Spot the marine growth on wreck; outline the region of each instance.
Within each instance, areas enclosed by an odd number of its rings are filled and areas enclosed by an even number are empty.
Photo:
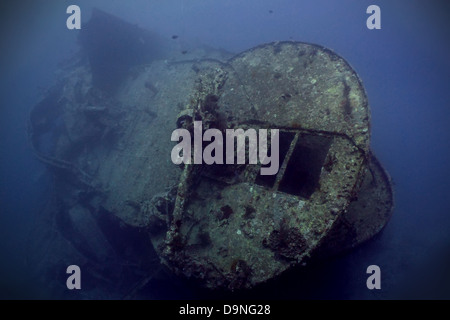
[[[345,60],[330,50],[317,45],[292,41],[263,44],[235,55],[221,50],[194,50],[187,55],[172,54],[157,36],[98,10],[80,34],[81,53],[65,66],[57,83],[31,111],[28,132],[30,143],[36,155],[54,174],[54,187],[49,201],[38,222],[31,259],[35,259],[43,269],[56,270],[60,261],[75,262],[91,276],[97,287],[84,294],[103,288],[121,297],[132,297],[160,273],[166,272],[188,278],[206,288],[234,290],[252,288],[312,259],[323,259],[352,248],[376,235],[390,219],[393,206],[393,194],[389,177],[370,149],[370,109],[364,88],[357,74]],[[203,129],[279,129],[279,169],[277,175],[260,175],[261,164],[206,165],[190,164],[175,165],[171,160],[171,151],[175,143],[169,140],[174,129],[181,128],[193,130],[193,121],[202,121]],[[111,28],[118,31],[106,37],[99,36]]]

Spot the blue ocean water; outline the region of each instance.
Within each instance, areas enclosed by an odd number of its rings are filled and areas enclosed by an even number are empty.
[[[204,44],[234,52],[239,52],[263,43],[282,40],[294,40],[319,44],[332,49],[347,60],[361,77],[368,95],[372,116],[372,148],[395,182],[395,208],[393,217],[383,232],[370,242],[313,270],[308,270],[308,281],[302,274],[280,278],[279,292],[263,287],[254,297],[370,299],[404,297],[406,289],[416,297],[450,297],[450,281],[438,270],[450,266],[450,183],[450,142],[450,59],[449,27],[450,7],[445,1],[350,1],[238,0],[218,1],[193,0],[143,1],[3,1],[0,8],[1,53],[0,62],[0,298],[31,298],[45,296],[45,290],[31,279],[26,261],[26,245],[37,214],[45,202],[51,181],[44,168],[34,157],[27,143],[26,130],[27,118],[31,108],[54,82],[58,63],[78,52],[77,31],[66,29],[67,5],[76,4],[82,9],[82,24],[88,21],[92,8],[97,7],[168,38],[175,34],[188,44]],[[153,288],[163,298],[191,298],[204,297],[205,293],[194,288]],[[380,265],[382,272],[382,291],[371,291],[366,288],[366,267],[373,264]],[[381,8],[382,30],[368,30],[366,26],[366,8],[374,3]]]

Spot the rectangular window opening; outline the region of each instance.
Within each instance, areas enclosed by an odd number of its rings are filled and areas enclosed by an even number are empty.
[[[295,135],[295,132],[280,131],[279,142],[279,165],[281,166],[285,158],[288,151],[289,151],[290,145]],[[277,175],[264,175],[258,174],[258,175],[255,181],[256,184],[270,188],[271,188],[275,185]],[[271,149],[269,146],[268,151],[268,155],[271,156]],[[270,138],[267,139],[270,141]],[[270,165],[265,166],[271,166]]]
[[[303,198],[309,199],[312,194],[318,189],[321,170],[333,139],[329,137],[307,134],[300,135],[297,143],[288,162],[287,166],[279,186],[279,191],[299,196]]]

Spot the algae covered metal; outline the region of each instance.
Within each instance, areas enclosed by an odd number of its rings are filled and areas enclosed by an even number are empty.
[[[262,45],[236,55],[205,47],[181,55],[169,47],[142,53],[153,47],[145,41],[159,43],[160,39],[103,13],[96,13],[92,25],[112,24],[123,29],[119,35],[130,40],[119,56],[131,49],[133,55],[117,69],[96,66],[111,46],[94,44],[88,27],[81,35],[84,53],[70,61],[62,71],[58,83],[30,113],[29,138],[36,155],[54,171],[55,189],[37,236],[43,243],[50,240],[43,235],[56,221],[58,235],[70,244],[71,251],[99,274],[103,265],[112,259],[137,262],[132,266],[120,266],[102,276],[115,281],[124,269],[134,276],[132,284],[125,281],[124,287],[134,288],[139,279],[147,283],[160,263],[153,260],[157,255],[162,263],[175,273],[195,280],[209,288],[243,289],[251,288],[315,257],[322,258],[353,247],[370,238],[382,229],[392,214],[393,198],[389,177],[370,151],[370,114],[367,97],[359,77],[346,61],[328,49],[315,45],[297,42],[277,42]],[[203,129],[279,129],[279,169],[276,175],[260,175],[261,164],[196,164],[174,165],[170,156],[175,143],[170,140],[173,130],[180,128],[193,131],[193,121],[202,121]],[[41,248],[39,258],[51,260],[51,256]],[[113,35],[108,38],[116,44],[120,42]],[[109,69],[107,78],[102,72]],[[139,37],[126,36],[139,33]]]
[[[345,61],[327,49],[305,43],[280,42],[260,46],[233,57],[225,63],[209,63],[200,67],[198,88],[190,105],[192,117],[217,128],[278,128],[280,132],[280,169],[275,176],[261,176],[257,165],[218,165],[206,166],[186,165],[180,180],[172,213],[157,205],[153,212],[154,222],[165,227],[152,232],[152,239],[164,262],[178,273],[197,278],[212,288],[225,286],[231,289],[253,286],[274,277],[288,268],[309,259],[320,245],[326,246],[327,235],[338,223],[350,215],[366,176],[370,175],[373,166],[369,149],[369,110],[365,93],[358,77]],[[383,225],[391,210],[391,194],[387,190],[380,199],[383,215],[377,224]],[[388,179],[379,179],[383,189],[390,188]],[[364,240],[356,236],[355,242]]]

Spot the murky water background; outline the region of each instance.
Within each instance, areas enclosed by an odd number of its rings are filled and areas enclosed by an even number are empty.
[[[280,40],[294,40],[315,43],[331,48],[346,59],[359,74],[367,90],[372,114],[372,148],[394,180],[396,205],[393,217],[384,231],[372,241],[350,253],[336,258],[325,264],[313,266],[301,271],[295,270],[280,279],[275,292],[269,284],[256,293],[236,295],[271,298],[345,298],[370,299],[399,297],[450,297],[449,280],[441,270],[448,269],[450,253],[450,186],[450,147],[450,92],[447,87],[450,71],[449,23],[450,7],[443,1],[428,2],[424,1],[376,1],[382,11],[382,29],[369,31],[366,27],[366,9],[373,1],[272,1],[268,0],[226,1],[107,1],[78,1],[3,1],[0,8],[1,56],[0,110],[0,298],[29,298],[45,296],[45,288],[36,286],[26,263],[26,244],[37,213],[44,204],[51,181],[44,168],[33,156],[26,140],[26,123],[29,110],[55,79],[57,63],[77,52],[77,32],[66,30],[66,9],[69,4],[78,4],[82,11],[82,23],[88,21],[91,9],[95,6],[131,22],[155,31],[168,38],[177,35],[181,51],[202,44],[238,52],[262,43]],[[152,295],[161,298],[194,298],[207,296],[206,292],[178,283],[170,286],[152,288]],[[382,272],[382,291],[369,291],[366,287],[366,267],[372,264],[380,265]]]

